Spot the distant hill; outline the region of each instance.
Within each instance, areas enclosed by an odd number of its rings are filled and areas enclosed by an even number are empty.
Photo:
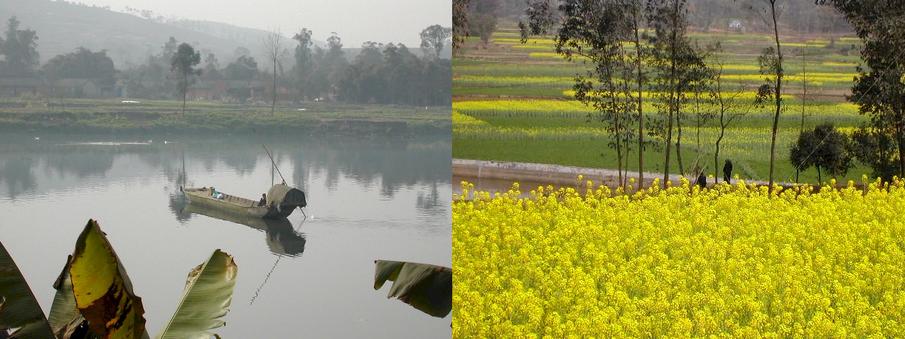
[[[0,33],[5,32],[6,22],[10,16],[16,16],[22,23],[22,27],[38,31],[38,49],[42,63],[57,55],[70,52],[80,46],[95,50],[106,50],[119,69],[146,62],[148,55],[159,53],[163,45],[171,36],[182,42],[189,42],[199,50],[214,52],[223,66],[233,59],[236,47],[248,48],[256,58],[263,60],[261,42],[267,32],[262,30],[240,27],[216,22],[184,20],[169,22],[148,19],[103,8],[50,0],[0,0],[0,19],[2,26]],[[293,44],[291,40],[286,39],[286,46]]]

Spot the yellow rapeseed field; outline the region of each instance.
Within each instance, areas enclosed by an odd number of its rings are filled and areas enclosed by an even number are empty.
[[[453,264],[455,271],[453,334],[454,338],[679,337],[704,336],[765,337],[905,337],[905,183],[897,180],[891,184],[869,183],[867,188],[820,189],[789,190],[770,196],[765,188],[739,183],[701,191],[685,182],[679,187],[621,194],[588,182],[586,187],[557,189],[543,186],[523,195],[516,183],[510,192],[496,195],[473,191],[474,186],[463,183],[463,192],[453,203]]]

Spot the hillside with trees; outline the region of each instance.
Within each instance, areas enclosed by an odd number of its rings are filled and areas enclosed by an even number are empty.
[[[339,35],[300,28],[297,33],[268,32],[209,22],[191,21],[174,21],[154,16],[151,12],[120,13],[104,8],[87,6],[58,1],[0,0],[0,13],[14,13],[8,17],[0,17],[6,24],[0,46],[0,96],[13,97],[24,95],[40,98],[125,98],[244,103],[268,102],[272,108],[279,102],[323,101],[352,103],[432,106],[449,104],[451,65],[449,58],[451,29],[432,24],[420,32],[421,44],[410,48],[400,43],[367,41],[360,46],[346,46]],[[190,66],[178,51],[188,51],[192,52]]]

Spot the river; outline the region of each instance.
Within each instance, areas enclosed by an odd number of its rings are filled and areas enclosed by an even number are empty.
[[[433,318],[396,299],[386,299],[390,284],[377,291],[373,289],[374,259],[421,262],[451,267],[450,135],[394,136],[294,136],[266,137],[256,136],[124,135],[105,134],[56,136],[39,133],[0,135],[0,238],[23,273],[47,314],[55,292],[51,286],[74,246],[77,236],[90,217],[98,220],[128,272],[137,295],[143,299],[149,333],[154,336],[172,316],[181,297],[187,273],[219,248],[234,256],[239,270],[230,313],[225,318],[227,326],[214,331],[228,338],[450,337],[451,314],[443,318]],[[183,183],[188,187],[214,186],[220,191],[257,200],[275,182],[281,182],[280,172],[288,184],[305,190],[309,203],[304,215],[296,211],[289,219],[290,223],[268,228],[242,224],[210,217],[187,207],[178,189]],[[266,144],[273,152],[279,172],[275,172],[261,145]]]

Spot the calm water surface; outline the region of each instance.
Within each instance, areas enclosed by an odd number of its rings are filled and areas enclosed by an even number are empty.
[[[230,338],[327,338],[350,337],[409,338],[450,337],[451,314],[443,319],[431,317],[399,301],[386,298],[389,286],[373,291],[374,259],[413,261],[451,266],[450,136],[352,138],[348,137],[220,137],[83,135],[79,136],[15,135],[0,135],[0,239],[11,253],[47,313],[55,292],[51,286],[74,246],[75,240],[89,218],[97,218],[127,270],[137,294],[143,298],[149,332],[154,336],[172,316],[182,293],[187,273],[219,247],[233,256],[240,268],[227,325],[216,332]],[[213,186],[226,193],[257,199],[271,184],[271,162],[261,147],[265,143],[271,148],[286,182],[308,193],[307,219],[296,210],[288,224],[239,223],[213,218],[185,205],[178,186]]]

